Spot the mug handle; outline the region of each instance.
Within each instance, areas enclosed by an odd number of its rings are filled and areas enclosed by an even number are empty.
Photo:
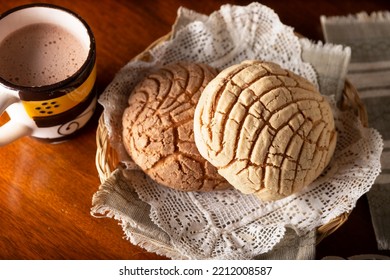
[[[31,134],[32,130],[30,127],[14,121],[12,119],[0,127],[0,147],[9,144],[17,139],[27,135]],[[19,99],[16,97],[7,93],[0,93],[0,115],[5,111],[7,107],[14,103],[19,102]]]

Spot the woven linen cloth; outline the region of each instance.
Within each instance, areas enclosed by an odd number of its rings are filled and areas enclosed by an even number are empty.
[[[181,7],[170,39],[152,48],[149,53],[147,61],[132,60],[122,68],[98,100],[104,107],[104,119],[110,138],[110,142],[117,153],[122,164],[99,188],[93,198],[91,214],[97,217],[111,217],[120,221],[126,237],[133,243],[153,252],[175,259],[311,259],[315,257],[316,228],[327,223],[341,214],[352,210],[358,198],[369,190],[380,171],[379,159],[383,144],[379,133],[374,129],[363,127],[358,118],[350,111],[342,112],[336,108],[337,98],[340,97],[350,56],[350,48],[338,45],[317,43],[298,38],[291,27],[283,25],[272,10],[258,3],[253,3],[245,7],[225,5],[208,17]],[[137,168],[124,150],[121,140],[121,116],[127,104],[128,96],[135,84],[151,69],[170,62],[188,60],[207,63],[219,70],[247,59],[271,60],[305,77],[319,87],[322,94],[327,95],[334,108],[335,120],[339,133],[335,156],[326,171],[309,187],[300,193],[275,202],[263,202],[250,195],[245,195],[236,190],[209,193],[181,192],[158,185]]]
[[[382,171],[376,180],[375,184],[367,194],[373,225],[377,240],[378,250],[390,250],[390,11],[380,11],[369,14],[363,12],[358,14],[334,17],[321,17],[321,21],[326,41],[332,43],[345,45],[350,47],[352,51],[351,60],[348,70],[348,78],[357,89],[364,104],[367,110],[369,125],[379,130],[384,139],[384,149],[381,157]]]

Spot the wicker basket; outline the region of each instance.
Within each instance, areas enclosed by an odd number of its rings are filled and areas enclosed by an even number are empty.
[[[96,165],[100,180],[103,183],[119,165],[118,157],[114,149],[110,145],[107,128],[106,130],[102,114],[99,120],[96,136],[97,147],[96,158]],[[368,126],[368,121],[366,109],[360,99],[357,91],[349,81],[346,81],[345,84],[342,97],[339,106],[342,110],[352,110],[358,117],[364,126]],[[348,219],[349,213],[344,213],[326,224],[317,229],[318,234],[317,238],[317,242],[319,242],[327,236],[334,232]],[[134,58],[134,60],[139,60],[148,61],[151,57],[149,51],[151,49],[162,42],[170,39],[171,34],[167,34],[154,42],[143,52]]]

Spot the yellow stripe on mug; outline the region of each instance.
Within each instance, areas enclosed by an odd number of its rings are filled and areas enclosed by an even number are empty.
[[[31,118],[38,117],[52,116],[58,114],[65,112],[72,108],[76,106],[81,102],[86,99],[92,90],[96,79],[96,63],[90,75],[84,83],[77,88],[70,92],[62,96],[55,98],[47,100],[35,101],[22,101],[26,112]]]

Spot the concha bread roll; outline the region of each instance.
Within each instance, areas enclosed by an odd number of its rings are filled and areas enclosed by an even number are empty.
[[[247,194],[254,194],[263,200],[274,200],[283,198],[299,191],[317,178],[328,164],[334,152],[337,136],[331,106],[309,81],[273,63],[258,61],[244,61],[243,63],[229,67],[217,75],[205,88],[196,108],[194,119],[194,132],[196,144],[201,155],[214,165],[220,174],[230,182],[234,187]]]
[[[219,175],[215,167],[205,160],[199,153],[194,142],[193,129],[193,119],[196,105],[205,86],[217,74],[214,69],[204,64],[186,63],[182,62],[168,65],[158,69],[141,80],[131,93],[128,100],[129,107],[125,110],[122,120],[123,128],[123,143],[128,153],[139,167],[155,181],[168,187],[184,191],[207,191],[225,189],[231,186],[223,177]]]

